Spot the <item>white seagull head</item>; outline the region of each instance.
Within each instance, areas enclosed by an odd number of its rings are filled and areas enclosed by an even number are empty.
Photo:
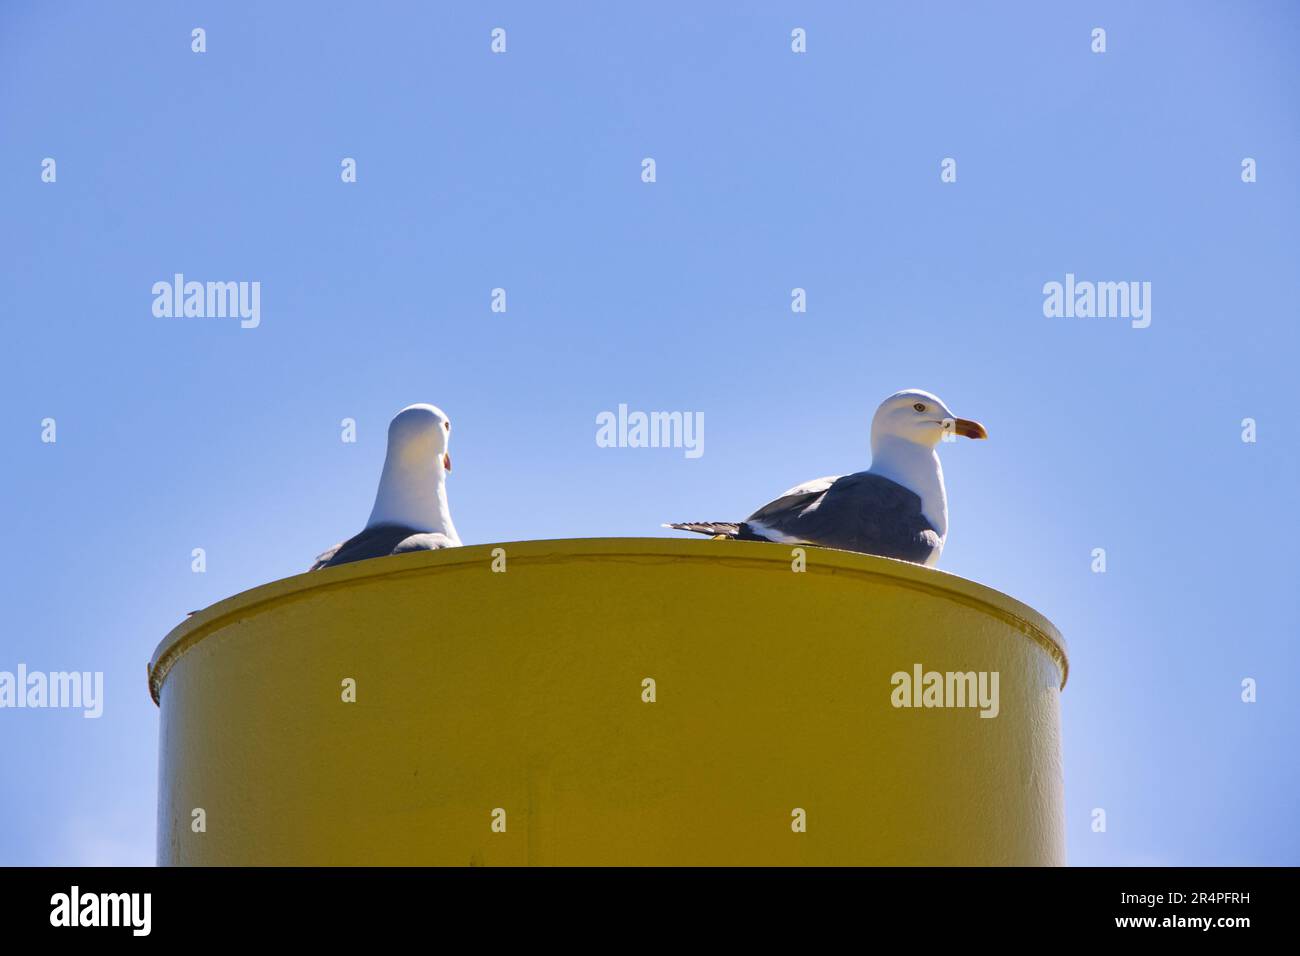
[[[874,454],[895,441],[901,441],[931,449],[935,448],[947,433],[978,439],[987,438],[987,430],[977,421],[956,417],[941,399],[931,393],[917,389],[906,389],[893,394],[880,405],[874,415],[871,428],[871,443]]]
[[[413,404],[403,409],[393,418],[388,431],[388,456],[405,466],[417,466],[425,462],[440,460],[445,471],[451,471],[451,460],[448,452],[451,424],[449,418],[441,409],[429,404]]]

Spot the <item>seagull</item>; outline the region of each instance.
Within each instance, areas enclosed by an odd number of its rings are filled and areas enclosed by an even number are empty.
[[[872,465],[868,470],[844,476],[826,477],[795,486],[741,522],[694,522],[665,524],[671,528],[724,538],[822,546],[894,558],[933,567],[939,560],[947,535],[947,503],[942,471],[936,447],[948,435],[987,439],[987,431],[979,422],[955,417],[938,397],[923,390],[909,389],[892,394],[876,409],[871,428]]]
[[[390,423],[386,457],[371,515],[365,527],[360,533],[319,555],[310,571],[357,561],[414,551],[459,547],[461,543],[451,519],[446,492],[446,478],[451,469],[451,460],[447,451],[451,428],[450,420],[441,409],[429,404],[415,404],[402,409]]]

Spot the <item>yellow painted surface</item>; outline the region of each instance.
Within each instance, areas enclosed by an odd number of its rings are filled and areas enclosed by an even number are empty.
[[[830,864],[1062,864],[1065,856],[1058,700],[1066,669],[1064,644],[1053,626],[1031,609],[991,589],[939,571],[866,555],[807,548],[807,571],[794,573],[790,547],[766,543],[667,539],[586,539],[485,545],[366,561],[278,581],[232,597],[193,616],[165,637],[150,666],[150,687],[161,707],[158,859],[162,864]],[[981,719],[977,708],[895,708],[891,677],[918,664],[928,671],[999,672],[999,716]],[[492,572],[492,549],[504,548],[507,571]],[[356,702],[343,702],[343,681],[356,680]],[[205,811],[206,832],[192,832],[195,808]],[[656,701],[642,701],[645,678],[655,680]],[[806,814],[806,833],[791,829],[796,808]],[[505,833],[491,830],[496,809],[504,810]]]

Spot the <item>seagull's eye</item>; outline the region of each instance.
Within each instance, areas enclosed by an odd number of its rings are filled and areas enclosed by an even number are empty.
[[[444,425],[445,429],[449,432],[450,428],[450,424],[449,420],[445,420]]]
[[[924,412],[926,407],[923,403],[917,403],[913,404],[913,408],[918,412]]]

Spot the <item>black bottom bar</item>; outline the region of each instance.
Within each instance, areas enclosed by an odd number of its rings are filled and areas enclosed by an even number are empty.
[[[818,869],[812,870],[700,869],[522,870],[500,869],[0,869],[0,909],[6,940],[75,935],[82,942],[139,937],[207,944],[226,939],[336,940],[344,928],[379,938],[400,934],[453,945],[465,930],[481,942],[521,932],[539,944],[573,938],[574,931],[613,931],[606,939],[659,938],[666,945],[683,937],[662,935],[693,925],[712,926],[740,938],[766,938],[769,932],[804,933],[810,943],[831,928],[848,928],[859,942],[903,937],[918,942],[962,938],[974,943],[1046,933],[1041,939],[1069,940],[1099,936],[1176,941],[1204,938],[1228,942],[1261,929],[1275,933],[1287,926],[1283,911],[1295,882],[1294,869]]]

